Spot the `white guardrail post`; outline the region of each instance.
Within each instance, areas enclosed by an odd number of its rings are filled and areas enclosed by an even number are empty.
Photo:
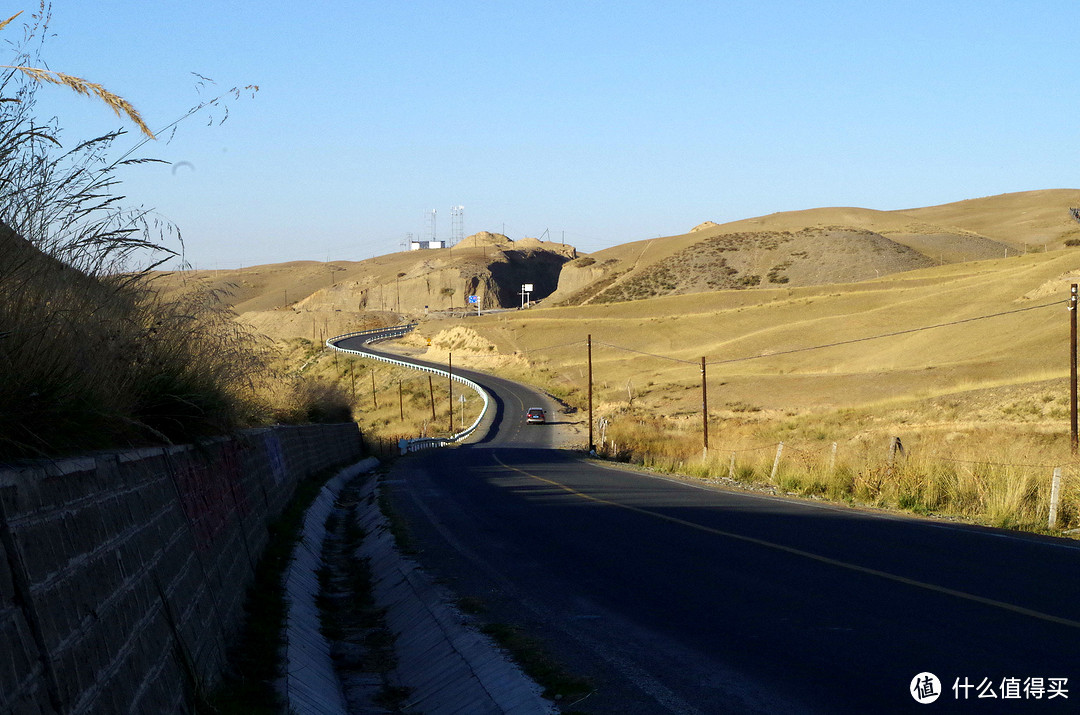
[[[360,350],[341,348],[335,343],[349,338],[368,336],[361,342],[361,346],[403,336],[415,328],[417,324],[413,323],[407,325],[349,333],[333,337],[326,340],[327,347],[345,353],[351,354],[449,378],[474,390],[483,399],[483,406],[477,419],[466,429],[448,438],[421,438],[400,440],[399,444],[402,454],[459,442],[474,432],[487,413],[490,402],[487,392],[478,384],[458,375],[451,375],[448,371],[418,365],[408,362]]]

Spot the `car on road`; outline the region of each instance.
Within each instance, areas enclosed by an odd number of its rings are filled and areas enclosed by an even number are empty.
[[[544,409],[535,407],[527,410],[525,417],[525,424],[542,424],[546,423],[546,414]]]

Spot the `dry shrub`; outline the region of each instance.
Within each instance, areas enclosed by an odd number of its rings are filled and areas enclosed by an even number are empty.
[[[240,326],[217,292],[205,289],[192,290],[166,300],[148,284],[139,286],[129,328],[133,338],[128,366],[136,420],[174,441],[191,439],[208,434],[215,434],[263,421],[266,410],[257,386],[271,378],[264,353],[255,337]]]
[[[352,421],[353,411],[351,399],[341,385],[329,381],[293,377],[278,382],[270,397],[274,421],[287,424],[312,423],[328,423]]]
[[[6,335],[0,342],[0,359],[6,378],[0,386],[0,455],[7,457],[41,456],[104,446],[187,441],[257,423],[265,412],[256,394],[256,385],[266,377],[266,367],[252,337],[241,330],[215,294],[195,291],[166,302],[142,276],[117,276],[94,279],[73,269],[32,261],[15,270],[5,270],[0,281],[0,321]]]

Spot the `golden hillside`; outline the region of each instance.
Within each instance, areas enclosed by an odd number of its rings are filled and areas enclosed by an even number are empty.
[[[383,321],[420,319],[418,330],[396,345],[421,357],[492,372],[541,386],[568,405],[556,421],[576,424],[584,440],[588,366],[585,338],[592,337],[595,444],[602,455],[687,474],[768,483],[779,489],[840,500],[948,513],[999,525],[1046,528],[1050,468],[1066,467],[1061,524],[1080,525],[1080,465],[1069,454],[1069,285],[1080,280],[1079,223],[1073,217],[1080,191],[1045,191],[994,197],[930,208],[888,212],[843,207],[790,212],[719,225],[702,224],[686,235],[629,243],[565,262],[557,292],[529,310],[489,313],[372,311],[398,301],[397,290],[360,306],[364,288],[343,263],[339,278],[287,308],[244,313],[267,334],[323,338]],[[409,277],[409,301],[429,294],[418,282],[442,277],[458,286],[465,274],[422,262],[409,265],[397,254],[376,260],[384,276]],[[406,422],[375,411],[364,423],[373,429],[405,430]],[[704,447],[702,357],[706,360],[710,430],[709,449]],[[500,249],[484,237],[461,251],[466,256]],[[353,376],[352,360],[340,375]],[[907,450],[897,457],[896,438]]]
[[[1003,195],[925,208],[889,212],[847,207],[785,212],[718,225],[707,221],[684,235],[628,243],[600,251],[568,264],[561,275],[559,288],[548,302],[558,304],[600,303],[731,288],[739,289],[854,282],[929,266],[993,258],[1064,247],[1066,241],[1080,236],[1080,225],[1069,210],[1080,205],[1079,190],[1049,190]]]
[[[701,356],[714,364],[709,375],[723,384],[715,396],[719,403],[745,403],[771,409],[807,409],[849,407],[900,397],[929,396],[994,385],[1018,385],[1066,375],[1068,330],[1066,305],[1069,282],[1080,280],[1080,250],[929,268],[853,284],[713,292],[620,303],[548,308],[469,319],[464,325],[479,337],[478,344],[493,345],[499,354],[525,356],[534,367],[549,367],[569,388],[582,389],[585,337],[592,334],[597,373],[613,399],[630,379],[639,386],[637,398],[668,410],[692,409],[696,395],[682,393],[697,386]],[[442,321],[421,324],[420,336],[434,338],[434,349],[467,349],[467,344],[439,337],[447,326]],[[1051,302],[1058,307],[1010,312]],[[869,341],[847,342],[891,333],[898,335]],[[1009,314],[984,320],[969,319],[998,313]],[[919,329],[949,323],[944,328]]]

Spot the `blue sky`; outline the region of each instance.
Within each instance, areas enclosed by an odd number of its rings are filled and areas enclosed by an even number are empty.
[[[202,95],[252,83],[261,86],[255,97],[230,101],[227,122],[219,110],[184,121],[171,141],[149,144],[141,153],[188,166],[145,165],[126,172],[124,190],[130,204],[149,206],[181,228],[190,264],[211,268],[306,259],[358,260],[399,250],[408,233],[427,238],[426,212],[436,209],[438,238],[450,238],[450,207],[463,205],[465,233],[504,230],[513,239],[544,234],[590,251],[633,240],[681,233],[706,220],[724,222],[773,212],[827,206],[899,209],[1022,190],[1080,187],[1080,92],[1078,88],[1080,3],[1036,1],[780,2],[423,2],[253,2],[56,0],[44,58],[50,67],[96,81],[133,102],[153,129],[168,124],[200,100],[193,71],[218,82]],[[51,88],[41,93],[43,110],[59,115],[69,143],[124,124],[100,104]],[[17,21],[2,32],[17,39]]]

